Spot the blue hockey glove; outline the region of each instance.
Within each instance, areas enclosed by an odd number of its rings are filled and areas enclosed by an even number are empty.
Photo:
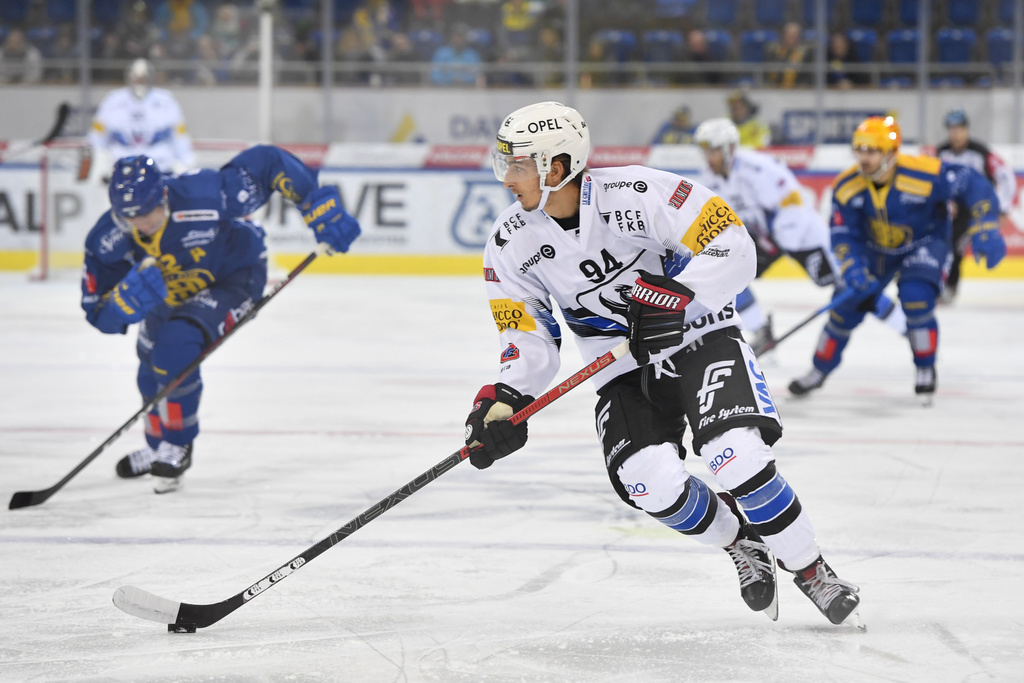
[[[1005,257],[1007,249],[1003,238],[997,228],[975,232],[971,235],[972,249],[976,262],[980,261],[981,257],[985,258],[987,268],[991,270]]]
[[[124,324],[132,324],[141,320],[167,297],[168,293],[161,270],[153,264],[151,259],[146,259],[131,270],[110,292],[108,306]]]
[[[524,446],[528,437],[527,422],[516,425],[508,421],[509,417],[534,401],[533,396],[524,396],[511,387],[502,383],[492,385],[485,385],[477,394],[473,408],[466,421],[465,441],[467,445],[483,444],[481,448],[470,454],[470,463],[478,469],[486,469],[496,460],[506,456]]]
[[[873,310],[875,301],[883,286],[871,273],[866,266],[846,261],[843,265],[843,279],[850,292],[854,293],[850,296],[858,302],[858,310],[868,311]]]
[[[648,364],[653,353],[682,344],[685,313],[685,308],[693,299],[694,293],[684,285],[666,276],[654,274],[641,270],[632,290],[632,296],[627,313],[630,352],[640,365]]]
[[[326,243],[336,252],[347,252],[351,244],[360,234],[361,230],[357,221],[342,208],[340,196],[335,186],[325,186],[317,189],[307,198],[308,209],[303,210],[303,217],[306,223],[314,232],[317,241]]]

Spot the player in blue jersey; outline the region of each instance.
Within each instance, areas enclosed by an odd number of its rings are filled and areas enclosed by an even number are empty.
[[[325,242],[334,251],[345,252],[360,232],[359,224],[343,208],[336,186],[319,187],[317,173],[291,154],[275,146],[256,146],[241,153],[219,170],[194,171],[178,177],[163,176],[150,156],[126,157],[115,162],[109,190],[111,209],[103,214],[86,238],[81,303],[88,321],[103,333],[124,334],[130,324],[140,323],[137,351],[140,362],[137,381],[142,396],[147,401],[188,367],[203,349],[230,329],[262,295],[267,278],[267,260],[263,229],[243,218],[263,206],[275,190],[298,205],[318,241]],[[153,473],[158,493],[176,488],[179,476],[191,466],[193,442],[198,434],[198,407],[203,383],[197,369],[151,411],[146,420],[146,447],[125,456],[117,463],[117,475],[127,478]]]
[[[859,125],[851,139],[858,164],[839,175],[833,182],[832,247],[847,287],[857,292],[854,298],[842,301],[834,308],[817,344],[811,371],[790,383],[790,392],[800,397],[821,386],[828,375],[838,366],[851,333],[873,307],[886,284],[896,278],[900,302],[907,319],[907,332],[916,368],[915,391],[928,406],[935,392],[938,327],[934,309],[951,264],[951,219],[947,208],[950,201],[970,206],[972,247],[977,259],[984,258],[990,270],[1006,255],[1006,245],[998,229],[999,201],[990,183],[980,173],[966,166],[944,163],[934,157],[900,155],[901,132],[893,117],[870,117]]]

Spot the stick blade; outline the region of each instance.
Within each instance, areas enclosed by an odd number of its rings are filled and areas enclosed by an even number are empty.
[[[9,509],[12,510],[36,505],[42,503],[49,497],[46,491],[18,491],[12,497],[9,504]]]
[[[181,603],[160,597],[142,589],[131,586],[122,586],[116,590],[113,596],[113,604],[127,614],[140,618],[164,624],[173,624],[177,621]]]

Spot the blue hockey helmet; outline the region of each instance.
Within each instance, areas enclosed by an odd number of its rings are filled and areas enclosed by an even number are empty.
[[[113,213],[122,218],[132,218],[148,214],[164,201],[165,185],[162,174],[152,158],[144,155],[120,158],[115,164],[109,189],[109,198]]]
[[[961,107],[957,107],[946,113],[944,120],[945,127],[961,126],[968,127],[968,119],[965,110]]]

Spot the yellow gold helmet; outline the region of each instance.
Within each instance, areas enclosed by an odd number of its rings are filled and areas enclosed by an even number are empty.
[[[899,126],[895,119],[891,116],[874,116],[866,119],[856,128],[852,140],[853,149],[863,148],[876,149],[886,153],[898,151],[902,138]]]

